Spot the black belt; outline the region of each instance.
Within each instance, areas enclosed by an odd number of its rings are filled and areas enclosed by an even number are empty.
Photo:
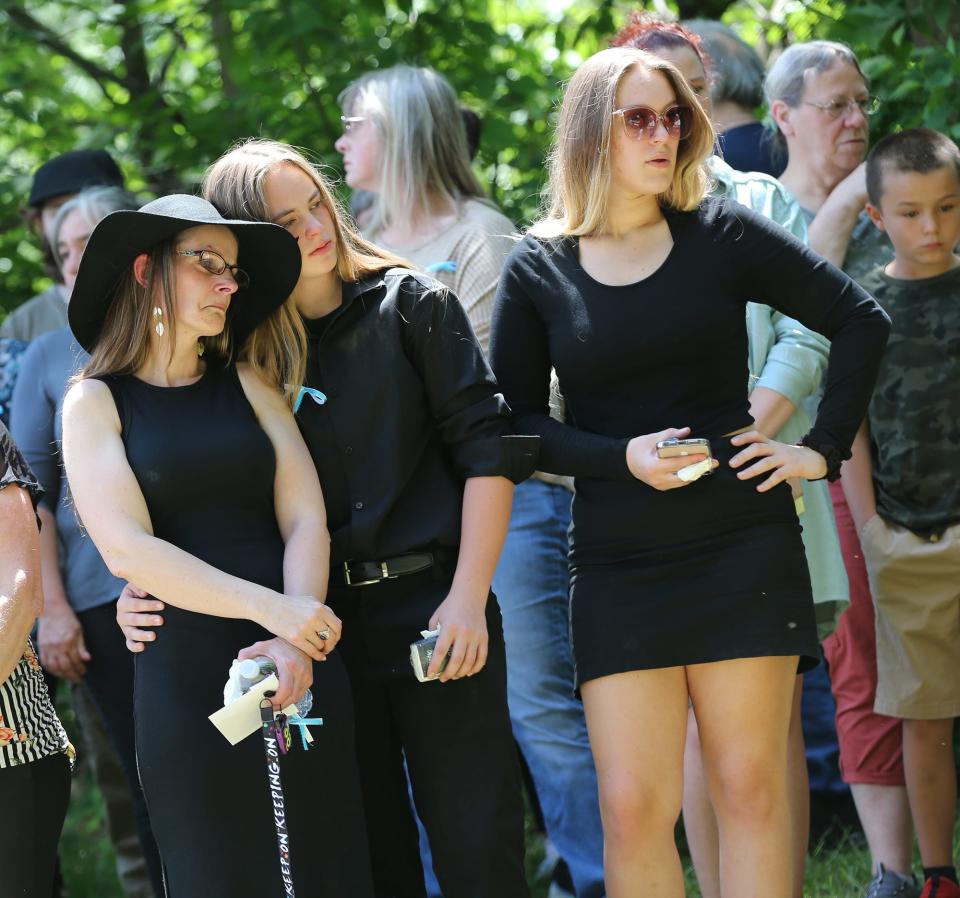
[[[442,565],[456,560],[456,552],[451,550],[439,550],[430,552],[411,553],[384,559],[380,561],[348,561],[333,569],[332,573],[335,584],[357,587],[375,584],[385,580],[418,573],[429,569],[435,565]]]

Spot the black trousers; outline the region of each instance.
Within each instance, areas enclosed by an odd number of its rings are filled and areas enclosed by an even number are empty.
[[[4,810],[5,823],[0,841],[0,877],[3,895],[12,898],[48,898],[52,893],[58,844],[68,805],[70,792],[70,765],[66,754],[56,754],[34,762],[0,770],[0,805]]]
[[[416,681],[409,664],[409,647],[449,591],[449,577],[427,572],[369,586],[333,589],[327,599],[344,621],[344,636],[339,645],[350,674],[354,697],[357,751],[377,898],[425,898],[416,824],[410,809],[404,758],[408,769],[417,811],[428,833],[435,872],[445,898],[530,898],[524,871],[524,825],[519,765],[507,708],[505,658],[499,608],[492,594],[488,603],[487,620],[490,643],[487,665],[478,675],[446,683]]]
[[[137,769],[134,730],[133,688],[134,684],[134,656],[126,648],[123,635],[116,622],[116,605],[112,602],[78,613],[86,645],[91,655],[84,681],[101,715],[109,738],[116,752],[130,789],[137,830],[153,889],[158,896],[164,894],[163,875],[159,854],[151,828]]]

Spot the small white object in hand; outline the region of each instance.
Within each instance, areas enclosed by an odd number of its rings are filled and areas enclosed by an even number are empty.
[[[702,476],[712,470],[713,461],[710,457],[680,469],[677,473],[678,478],[685,482],[692,482],[697,480]]]
[[[246,667],[243,662],[235,658],[232,662],[229,673],[229,677],[224,687],[224,706],[230,705],[241,697],[247,690],[248,686],[243,681],[243,671]]]

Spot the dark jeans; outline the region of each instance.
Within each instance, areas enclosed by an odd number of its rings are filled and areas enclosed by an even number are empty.
[[[0,801],[5,821],[0,839],[0,877],[3,895],[20,898],[48,898],[52,894],[58,843],[66,813],[70,792],[70,765],[66,754],[56,754],[37,761],[0,770]]]
[[[153,888],[158,896],[164,894],[162,867],[150,824],[137,770],[134,734],[133,683],[134,669],[133,656],[126,648],[123,635],[116,622],[116,607],[114,602],[78,613],[86,645],[91,655],[84,681],[99,710],[109,737],[113,745],[130,788],[137,830]]]
[[[406,663],[406,671],[396,668],[396,640],[404,652],[449,590],[449,581],[436,581],[428,574],[405,577],[368,587],[331,590],[330,602],[344,621],[343,647],[354,696],[358,757],[377,898],[423,898],[425,893],[416,826],[410,807],[403,761],[406,757],[417,812],[427,830],[435,872],[445,898],[529,898],[524,871],[523,812],[519,766],[506,704],[506,670],[500,614],[494,596],[489,599],[487,618],[490,646],[487,664],[478,675],[449,682],[418,683]],[[393,645],[394,675],[378,675],[373,649],[388,641]],[[408,627],[401,624],[402,609],[416,609]]]

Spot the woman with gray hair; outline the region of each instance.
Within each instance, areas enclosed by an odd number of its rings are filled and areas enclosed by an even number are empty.
[[[780,180],[799,202],[809,223],[809,246],[857,279],[893,257],[887,236],[873,226],[864,209],[867,201],[864,160],[867,150],[870,115],[878,109],[879,99],[870,95],[868,80],[852,50],[840,42],[814,41],[793,45],[781,54],[767,75],[765,90],[781,147],[789,158]],[[850,603],[835,632],[823,645],[832,680],[843,779],[850,786],[871,853],[876,875],[866,891],[870,898],[914,898],[921,892],[911,873],[911,817],[905,788],[900,721],[873,712],[876,684],[875,629],[873,605],[858,539],[866,512],[855,503],[848,506],[839,482],[831,485],[835,516],[850,587]]]
[[[776,143],[788,162],[779,180],[794,194],[810,221],[810,246],[855,279],[893,256],[887,237],[872,225],[865,212],[866,192],[864,163],[869,138],[869,117],[879,108],[880,100],[869,93],[869,82],[852,50],[841,42],[815,41],[794,45],[785,50],[770,69],[764,86],[772,118],[777,126]]]
[[[81,529],[61,473],[62,405],[69,379],[86,363],[88,356],[76,343],[68,326],[35,338],[23,357],[11,407],[12,433],[47,493],[39,503],[41,564],[45,604],[36,640],[41,662],[50,674],[75,682],[83,681],[98,708],[130,789],[139,837],[154,891],[163,895],[162,873],[136,769],[133,720],[133,665],[115,621],[115,604],[124,583],[111,575],[92,542]],[[52,245],[68,297],[72,291],[85,245],[96,224],[113,211],[136,208],[136,200],[119,187],[97,187],[84,190],[61,206],[51,228]]]
[[[783,161],[774,158],[771,132],[757,119],[756,110],[764,104],[765,65],[758,54],[729,27],[720,22],[706,19],[694,19],[683,23],[686,28],[699,36],[710,62],[711,73],[710,90],[714,124],[718,131],[721,154],[725,162],[738,171],[758,171],[777,177],[783,170]]]
[[[346,183],[355,190],[364,190],[376,195],[363,229],[365,238],[411,261],[452,289],[468,314],[481,345],[486,348],[494,294],[505,257],[513,245],[514,225],[489,201],[471,166],[465,123],[455,91],[446,79],[432,69],[400,65],[363,75],[340,95],[344,132],[335,145],[343,155]]]

